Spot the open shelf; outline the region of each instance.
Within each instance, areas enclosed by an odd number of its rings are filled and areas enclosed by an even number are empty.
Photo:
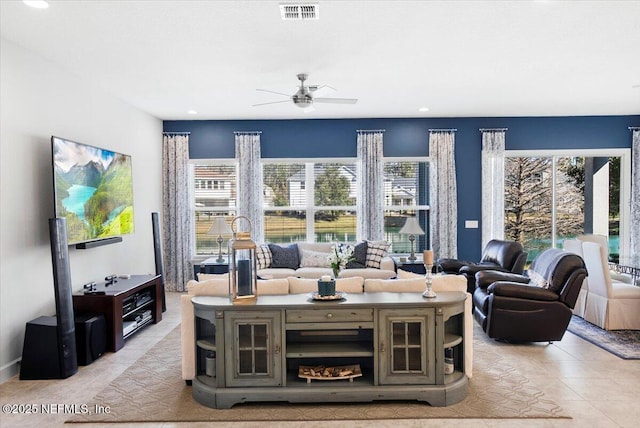
[[[291,343],[287,344],[286,355],[287,358],[309,358],[350,357],[372,357],[374,353],[371,342],[350,342],[336,343],[318,342],[316,343],[311,342],[307,343]]]
[[[445,335],[444,344],[443,348],[451,348],[461,343],[462,343],[463,337],[460,335],[450,333],[446,333]]]
[[[216,351],[215,337],[213,336],[209,336],[207,337],[203,337],[202,339],[198,339],[196,342],[197,346],[205,350],[212,351]]]

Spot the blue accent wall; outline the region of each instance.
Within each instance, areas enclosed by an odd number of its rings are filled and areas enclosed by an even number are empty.
[[[164,132],[190,132],[190,159],[234,158],[234,131],[261,131],[261,151],[264,158],[356,157],[356,130],[385,129],[384,140],[384,155],[389,157],[428,156],[428,130],[455,128],[458,207],[458,253],[460,259],[479,260],[481,252],[481,229],[464,229],[465,220],[481,220],[481,137],[480,128],[508,128],[506,135],[506,150],[530,150],[614,148],[631,148],[631,133],[627,127],[640,127],[640,115],[627,116],[530,117],[448,118],[324,119],[285,120],[230,120],[164,121]]]

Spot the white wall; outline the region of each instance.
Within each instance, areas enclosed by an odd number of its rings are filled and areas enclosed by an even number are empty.
[[[103,279],[109,273],[154,273],[151,213],[162,209],[161,170],[162,122],[112,96],[65,70],[3,39],[0,48],[0,334],[0,383],[17,373],[17,363],[21,356],[26,322],[39,316],[55,314],[53,279],[47,220],[54,215],[50,136],[54,135],[132,155],[135,217],[135,234],[124,237],[123,242],[87,250],[69,249],[73,290],[78,292],[86,282]]]

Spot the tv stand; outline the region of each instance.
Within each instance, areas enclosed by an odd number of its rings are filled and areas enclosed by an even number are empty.
[[[132,275],[128,279],[118,278],[117,282],[111,283],[102,282],[97,284],[93,292],[86,294],[82,292],[73,295],[74,312],[80,312],[104,315],[107,326],[107,350],[116,352],[124,346],[124,341],[135,333],[151,323],[155,324],[162,320],[162,277],[158,275]]]

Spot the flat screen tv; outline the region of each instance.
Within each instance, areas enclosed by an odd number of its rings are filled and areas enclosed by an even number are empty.
[[[52,150],[55,200],[55,216],[66,218],[68,245],[72,245],[105,239],[134,233],[134,221],[132,174],[132,165],[130,156],[57,137],[52,135]]]

